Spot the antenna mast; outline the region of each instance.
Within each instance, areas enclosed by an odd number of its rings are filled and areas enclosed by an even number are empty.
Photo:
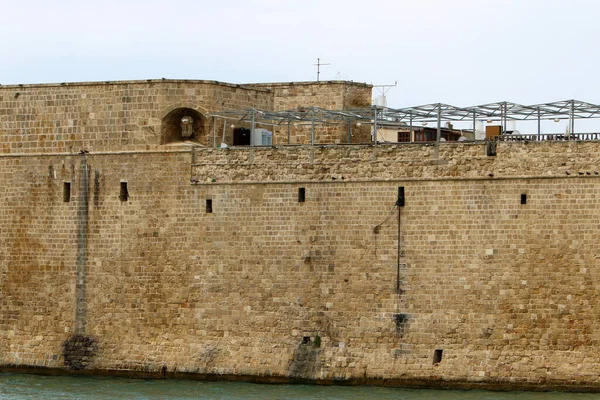
[[[320,66],[327,66],[332,64],[326,63],[320,63],[320,58],[317,59],[317,64],[313,64],[313,66],[317,66],[317,82],[319,82],[320,78]]]
[[[373,85],[374,89],[375,87],[379,92],[381,94],[374,99],[374,104],[377,106],[387,107],[387,103],[386,96],[387,92],[392,88],[397,86],[397,80],[392,86],[391,84],[385,85]]]
[[[391,84],[385,85],[373,85],[374,88],[378,88],[377,89],[381,94],[381,95],[385,96],[390,89],[397,86],[397,81],[395,81],[395,82],[392,86]]]

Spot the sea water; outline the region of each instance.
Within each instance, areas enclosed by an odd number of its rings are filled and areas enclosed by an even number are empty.
[[[364,386],[360,387],[300,385],[276,385],[230,382],[210,382],[172,379],[158,380],[79,376],[49,376],[5,373],[0,375],[0,399],[15,400],[53,399],[60,400],[80,400],[113,399],[143,400],[216,399],[222,400],[253,399],[281,400],[294,399],[340,399],[361,400],[365,399],[426,400],[581,400],[600,399],[600,394],[582,393],[538,392],[498,392],[475,390],[441,390],[386,388]]]

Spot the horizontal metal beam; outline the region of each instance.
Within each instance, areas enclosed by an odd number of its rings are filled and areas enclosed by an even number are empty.
[[[461,107],[440,103],[436,103],[396,109],[386,107],[374,106],[356,109],[336,110],[328,110],[318,107],[312,107],[281,111],[263,110],[252,108],[240,110],[227,110],[211,113],[207,116],[218,118],[235,119],[241,121],[250,121],[253,115],[256,123],[275,125],[280,125],[284,123],[299,123],[304,122],[335,125],[361,122],[367,124],[372,123],[375,113],[379,123],[398,123],[410,121],[414,123],[437,121],[439,111],[441,119],[447,121],[471,121],[475,119],[502,121],[511,120],[528,120],[567,119],[572,116],[576,119],[600,118],[600,105],[574,100],[565,100],[556,102],[531,105],[525,105],[508,102],[499,102],[467,107]]]

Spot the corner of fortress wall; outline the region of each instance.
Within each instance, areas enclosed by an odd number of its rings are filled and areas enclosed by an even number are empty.
[[[202,377],[230,379],[362,383],[393,385],[599,390],[597,302],[600,173],[599,142],[560,142],[498,143],[496,156],[487,156],[484,143],[445,143],[435,146],[409,144],[382,146],[309,146],[221,149],[173,146],[101,147],[104,134],[98,134],[89,152],[32,151],[24,144],[37,142],[28,136],[8,143],[24,143],[0,157],[0,231],[0,360],[3,370],[25,369]]]

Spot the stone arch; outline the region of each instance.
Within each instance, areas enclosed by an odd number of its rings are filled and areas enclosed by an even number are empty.
[[[206,123],[206,117],[198,111],[192,108],[186,107],[179,107],[173,109],[165,114],[161,120],[161,144],[165,144],[184,141],[185,140],[192,140],[199,141],[204,134]],[[189,126],[192,132],[186,132],[187,128],[184,126]],[[185,122],[190,119],[189,123]]]

